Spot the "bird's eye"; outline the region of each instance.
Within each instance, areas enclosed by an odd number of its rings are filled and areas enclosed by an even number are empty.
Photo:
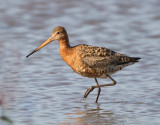
[[[60,34],[60,32],[57,32],[57,34]]]

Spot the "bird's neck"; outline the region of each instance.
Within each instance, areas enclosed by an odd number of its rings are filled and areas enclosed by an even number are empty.
[[[71,50],[72,48],[69,43],[69,39],[67,38],[59,40],[60,52],[60,53],[62,57],[63,58],[69,54],[70,55],[71,54]]]
[[[64,38],[66,39],[60,39],[59,42],[60,49],[67,49],[71,48],[68,37]]]
[[[71,66],[72,56],[74,52],[73,50],[74,48],[70,46],[69,41],[70,40],[67,39],[63,40],[59,40],[60,52],[60,54],[63,60],[70,66]]]

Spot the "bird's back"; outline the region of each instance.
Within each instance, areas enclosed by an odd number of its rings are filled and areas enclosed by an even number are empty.
[[[74,48],[77,56],[79,56],[79,61],[84,65],[78,70],[82,70],[77,72],[85,77],[85,75],[88,77],[105,77],[105,74],[112,74],[119,70],[120,70],[125,67],[132,64],[136,63],[141,58],[134,57],[130,57],[126,55],[118,53],[112,50],[102,47],[93,46],[85,45],[79,45],[75,47]]]

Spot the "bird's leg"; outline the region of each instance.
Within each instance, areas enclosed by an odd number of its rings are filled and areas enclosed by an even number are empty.
[[[113,82],[109,84],[106,84],[97,86],[93,86],[91,87],[96,88],[108,86],[113,86],[117,83],[116,82],[111,76],[107,75],[107,77],[111,79]]]
[[[86,99],[90,92],[91,92],[96,88],[98,88],[98,92],[96,100],[96,104],[98,102],[99,94],[100,96],[101,88],[99,86],[97,79],[95,77],[95,79],[97,86],[96,87],[94,86],[89,87],[85,93],[84,95],[84,99],[85,97]]]
[[[98,91],[96,99],[96,104],[98,102],[99,94],[100,96],[101,88],[99,87],[98,88]],[[98,87],[99,86],[98,82],[96,78],[95,79],[97,85]]]
[[[97,85],[98,86],[92,86],[88,88],[84,95],[84,98],[88,98],[87,97],[91,91],[92,91],[96,88],[99,88],[98,91],[98,93],[96,101],[97,103],[98,99],[98,98],[100,94],[101,89],[100,88],[101,87],[109,86],[113,86],[117,83],[116,82],[111,76],[107,75],[108,79],[109,77],[113,82],[109,84],[107,84],[101,85],[97,84],[98,82],[96,78],[95,79]]]
[[[95,88],[96,87],[93,86],[89,87],[86,91],[84,95],[84,98],[88,98],[86,97],[88,96],[90,92],[92,92]]]

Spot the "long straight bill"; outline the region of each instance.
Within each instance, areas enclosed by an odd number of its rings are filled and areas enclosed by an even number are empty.
[[[45,46],[54,40],[51,36],[48,40],[47,40],[37,48],[36,49],[26,56],[26,58],[27,58],[34,53],[39,50],[43,47]]]

